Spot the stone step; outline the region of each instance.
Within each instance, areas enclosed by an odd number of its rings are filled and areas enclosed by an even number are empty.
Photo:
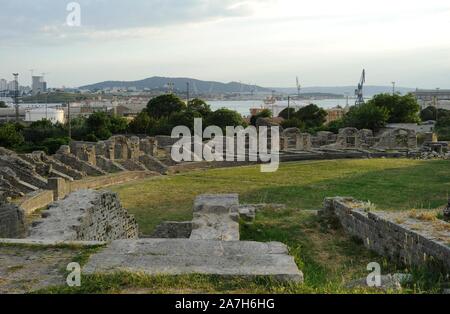
[[[232,241],[237,241],[240,239],[239,226],[239,213],[237,210],[233,211],[234,208],[239,205],[239,196],[236,194],[225,194],[207,195],[200,195],[195,199],[193,211],[192,230],[190,238],[192,240],[209,240]]]
[[[289,256],[288,249],[284,244],[276,242],[265,243],[241,241],[233,241],[225,242],[221,241],[176,239],[140,239],[138,240],[115,240],[106,248],[90,257],[88,262],[83,269],[83,274],[109,274],[122,271],[128,272],[143,273],[150,275],[171,275],[194,274],[219,275],[225,277],[242,277],[269,276],[281,281],[303,282],[303,275],[296,265],[293,257]]]

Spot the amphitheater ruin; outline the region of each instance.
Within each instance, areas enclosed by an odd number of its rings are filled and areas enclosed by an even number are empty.
[[[167,136],[143,137],[119,135],[98,143],[72,141],[69,146],[62,146],[55,155],[49,156],[42,152],[21,155],[0,147],[0,243],[51,245],[66,243],[79,243],[87,245],[106,245],[101,251],[91,256],[83,270],[84,274],[107,273],[118,271],[143,272],[149,274],[210,274],[222,276],[270,276],[285,281],[303,282],[303,276],[285,244],[276,242],[264,243],[240,240],[239,225],[240,220],[253,221],[258,205],[240,204],[238,195],[198,195],[193,206],[193,220],[184,222],[166,222],[158,226],[154,234],[142,238],[136,219],[123,208],[117,195],[104,189],[109,186],[148,177],[166,175],[198,168],[238,166],[241,162],[205,162],[177,163],[170,159],[170,150],[176,140]],[[290,161],[353,158],[426,158],[431,157],[450,158],[447,142],[438,142],[432,134],[423,134],[420,139],[414,131],[403,129],[386,129],[375,136],[371,130],[342,129],[336,134],[329,132],[319,132],[314,136],[292,128],[281,131],[280,158],[281,162]],[[438,235],[445,240],[436,240],[436,235],[426,225],[422,231],[412,230],[386,214],[368,212],[356,201],[343,198],[326,199],[321,215],[326,221],[335,220],[351,234],[360,237],[368,248],[388,257],[410,264],[421,264],[431,259],[438,261],[449,271],[450,247],[443,243],[450,238],[450,231],[443,231]],[[38,210],[42,210],[40,219],[27,219]],[[384,234],[390,234],[392,239],[387,239]]]

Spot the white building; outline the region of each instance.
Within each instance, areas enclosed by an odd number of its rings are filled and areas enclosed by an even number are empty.
[[[55,123],[59,122],[60,123],[65,123],[65,115],[64,110],[60,109],[50,108],[42,108],[44,107],[40,108],[27,109],[25,113],[25,121],[28,122],[33,122],[40,121],[44,119],[48,120],[55,124]]]

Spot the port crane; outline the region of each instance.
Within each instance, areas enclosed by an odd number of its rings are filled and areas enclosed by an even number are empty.
[[[363,94],[363,90],[366,78],[365,69],[363,69],[363,70],[360,81],[358,84],[358,88],[355,91],[356,100],[355,105],[358,106],[359,106],[365,103]]]

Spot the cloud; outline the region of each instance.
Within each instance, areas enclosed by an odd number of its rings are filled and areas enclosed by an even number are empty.
[[[67,39],[73,40],[82,39],[93,39],[124,36],[128,37],[146,33],[145,29],[160,28],[189,23],[196,23],[234,17],[241,17],[250,14],[251,10],[248,1],[236,0],[130,0],[126,1],[118,0],[82,0],[74,1],[80,4],[81,12],[81,27],[70,27],[66,25],[66,18],[69,13],[66,9],[67,4],[72,1],[50,0],[16,0],[3,2],[0,14],[0,20],[6,21],[0,30],[0,38],[3,42],[10,41],[22,42],[26,40],[40,41],[45,44],[47,41]]]

